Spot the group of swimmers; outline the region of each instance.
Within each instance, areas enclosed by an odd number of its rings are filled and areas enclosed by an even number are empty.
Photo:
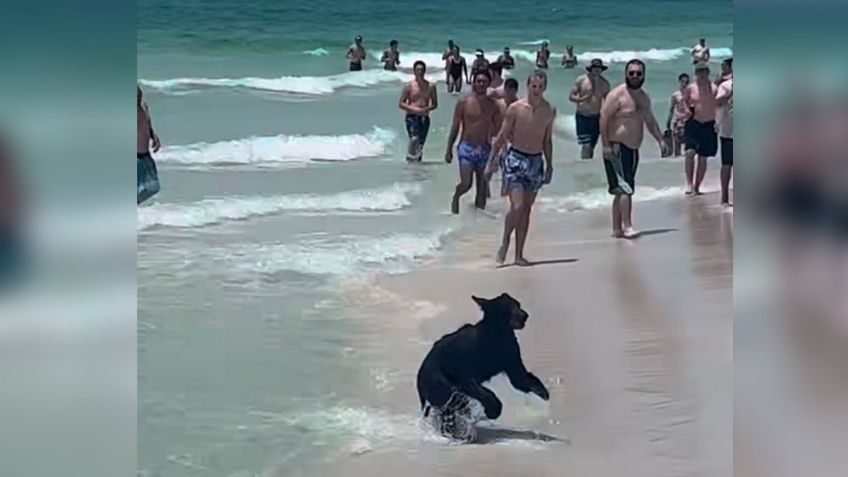
[[[710,52],[703,38],[691,51],[696,81],[690,85],[688,73],[679,75],[679,90],[672,94],[666,133],[661,130],[652,110],[650,97],[642,88],[646,78],[646,64],[637,58],[626,63],[624,83],[613,88],[602,75],[608,68],[601,59],[592,59],[570,89],[569,100],[576,104],[575,121],[582,159],[592,159],[599,139],[602,144],[604,168],[612,201],[612,237],[633,238],[638,236],[632,221],[632,198],[645,128],[657,142],[664,156],[679,155],[680,143],[685,146],[686,195],[700,195],[708,158],[716,155],[721,142],[721,204],[730,207],[729,186],[733,163],[733,63],[730,57],[721,63],[721,73],[714,81],[710,81]],[[518,97],[519,83],[513,78],[503,79],[502,70],[514,68],[515,62],[507,47],[495,63],[489,63],[480,49],[469,73],[457,46],[451,40],[443,57],[450,92],[459,91],[463,79],[472,85],[473,94],[461,98],[455,106],[444,162],[453,163],[455,149],[460,168],[460,180],[455,189],[451,203],[451,212],[459,214],[459,199],[476,183],[475,206],[483,210],[490,195],[489,184],[492,175],[502,168],[501,195],[509,197],[510,209],[506,216],[501,244],[497,254],[497,262],[503,264],[515,233],[515,264],[521,266],[530,264],[523,254],[532,207],[540,189],[553,179],[552,131],[557,110],[544,98],[549,79],[543,68],[536,69],[526,80],[527,94],[522,99]],[[414,78],[403,87],[398,106],[406,113],[405,124],[409,138],[407,161],[420,161],[430,126],[430,112],[438,108],[436,85],[425,78],[426,64],[419,60],[413,64]],[[141,181],[142,176],[157,177],[150,150],[156,151],[160,144],[141,90],[137,88],[137,157],[139,168],[139,204],[158,191],[158,177],[154,191],[147,191]],[[366,54],[361,37],[357,37],[347,54],[351,70],[360,70]],[[397,42],[393,40],[382,56],[385,69],[396,69],[400,61]],[[546,42],[537,56],[537,66],[546,65],[549,55]],[[577,61],[570,46],[568,61]]]
[[[652,110],[650,97],[642,88],[646,78],[646,64],[635,58],[626,64],[624,82],[613,89],[602,73],[609,68],[600,59],[592,59],[570,89],[569,100],[576,105],[575,121],[582,159],[592,159],[598,142],[602,142],[604,168],[612,201],[612,236],[616,238],[634,238],[640,234],[633,226],[632,203],[640,149],[646,128],[657,143],[664,157],[680,147],[670,142],[683,140],[686,152],[685,173],[688,196],[700,195],[708,158],[716,155],[720,136],[722,145],[721,204],[730,207],[729,186],[733,162],[732,118],[733,114],[732,77],[732,57],[723,61],[721,74],[712,82],[709,76],[709,50],[703,38],[691,51],[697,82],[688,86],[688,74],[681,75],[680,90],[673,97],[666,132],[662,131]],[[481,50],[470,74],[465,73],[464,59],[457,60],[458,47],[451,42],[444,56],[449,84],[461,82],[463,72],[472,86],[473,94],[462,98],[456,103],[444,161],[452,163],[455,149],[460,168],[460,177],[451,202],[452,213],[459,214],[459,199],[476,183],[475,207],[485,208],[491,176],[502,167],[502,195],[509,197],[510,209],[506,216],[501,244],[497,254],[498,263],[505,263],[513,232],[515,236],[515,264],[521,266],[530,264],[523,254],[532,207],[542,186],[551,182],[553,175],[552,133],[556,110],[546,99],[547,75],[541,67],[528,76],[526,97],[518,98],[518,82],[511,78],[505,81],[500,75],[505,64],[515,67],[508,50],[495,63],[487,64]],[[429,112],[439,107],[435,85],[425,79],[426,65],[421,60],[414,64],[414,79],[405,86],[398,105],[406,113],[406,127],[410,139],[407,161],[420,161],[430,124]],[[540,53],[543,62],[550,57]]]

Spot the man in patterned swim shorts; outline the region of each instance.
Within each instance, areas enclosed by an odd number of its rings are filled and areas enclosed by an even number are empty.
[[[532,207],[538,192],[543,185],[551,182],[553,173],[552,162],[552,128],[556,110],[547,101],[544,96],[547,84],[547,77],[544,71],[538,70],[528,77],[527,97],[517,101],[509,106],[500,132],[497,137],[494,147],[495,153],[487,168],[487,172],[490,176],[497,167],[498,152],[509,142],[510,147],[504,162],[504,177],[510,202],[510,210],[506,215],[502,243],[497,253],[497,263],[504,263],[509,248],[511,233],[515,230],[516,241],[515,264],[519,266],[532,265],[524,256],[524,247],[528,231]]]
[[[485,209],[488,187],[488,182],[484,176],[485,168],[491,154],[491,139],[497,132],[496,128],[500,121],[500,109],[497,101],[487,95],[491,78],[488,70],[481,70],[475,73],[473,83],[474,95],[464,98],[457,103],[450,132],[445,159],[448,164],[453,161],[453,148],[461,127],[462,131],[461,140],[457,148],[460,170],[460,182],[456,187],[451,206],[452,213],[459,214],[459,199],[472,187],[472,182],[476,177],[476,193],[475,206],[479,209]]]

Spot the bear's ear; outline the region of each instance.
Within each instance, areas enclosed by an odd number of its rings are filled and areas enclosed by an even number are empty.
[[[489,300],[475,296],[472,295],[472,300],[480,306],[481,308],[485,306],[489,301]]]

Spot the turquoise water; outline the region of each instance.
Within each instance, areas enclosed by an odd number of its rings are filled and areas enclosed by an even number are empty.
[[[164,190],[150,205],[139,209],[138,268],[140,474],[146,476],[251,475],[310,466],[363,438],[378,446],[388,435],[417,434],[413,401],[403,414],[386,416],[381,408],[386,390],[412,386],[411,370],[394,368],[390,357],[381,355],[380,334],[385,327],[362,309],[398,306],[368,282],[377,273],[403,273],[439,256],[452,240],[497,232],[499,221],[481,220],[468,208],[469,194],[459,219],[446,212],[457,175],[455,166],[441,165],[454,99],[439,85],[441,107],[435,112],[424,159],[438,164],[424,167],[404,163],[405,133],[396,101],[414,59],[430,62],[432,79],[443,77],[436,63],[448,37],[454,39],[466,53],[478,48],[494,53],[509,45],[518,61],[515,77],[527,77],[538,40],[550,40],[556,65],[566,44],[573,44],[582,62],[599,55],[612,65],[606,74],[612,84],[620,83],[623,62],[635,55],[647,59],[647,88],[662,124],[678,73],[690,70],[687,49],[702,35],[720,56],[732,49],[732,2],[687,1],[512,2],[502,5],[482,1],[411,4],[384,1],[336,2],[140,0],[138,4],[138,74],[164,146],[157,156]],[[548,97],[559,110],[554,147],[556,169],[554,183],[543,191],[538,213],[566,214],[608,205],[601,163],[579,160],[566,92],[581,70],[550,70]],[[681,163],[658,158],[654,144],[644,145],[637,201],[680,194]],[[392,39],[400,41],[401,72],[383,73],[372,57],[362,73],[348,73],[343,52],[357,33],[374,56]],[[505,205],[496,198],[491,210],[500,215]]]

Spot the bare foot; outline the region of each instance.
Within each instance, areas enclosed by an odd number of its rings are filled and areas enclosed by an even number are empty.
[[[514,262],[516,266],[524,267],[532,265],[531,264],[531,263],[523,257],[517,257]]]
[[[692,192],[693,197],[694,196],[700,196],[704,194],[701,191],[697,190],[696,190]]]
[[[620,230],[615,230],[611,235],[612,238],[623,238],[624,236],[623,232]]]
[[[459,198],[456,196],[454,196],[452,201],[451,208],[451,212],[454,214],[459,214]]]
[[[686,189],[685,194],[687,196],[692,196],[693,194],[693,193],[692,189],[687,187],[687,191]]]
[[[502,245],[498,250],[497,252],[496,259],[497,264],[501,265],[505,262],[508,249],[508,245]]]
[[[632,227],[627,227],[623,232],[623,237],[629,239],[636,238],[639,234],[639,232]]]

